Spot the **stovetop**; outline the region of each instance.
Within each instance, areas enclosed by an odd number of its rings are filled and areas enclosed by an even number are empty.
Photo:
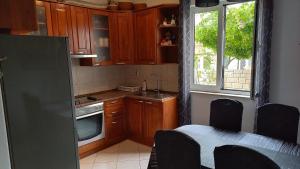
[[[81,106],[93,104],[97,102],[99,102],[99,100],[97,98],[88,96],[89,97],[80,97],[75,99],[75,104],[77,107],[81,107]]]
[[[80,97],[75,99],[75,104],[76,106],[75,111],[76,117],[78,117],[84,115],[101,111],[103,111],[103,102],[93,97]]]

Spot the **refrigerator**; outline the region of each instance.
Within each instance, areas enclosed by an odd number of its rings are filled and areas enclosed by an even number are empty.
[[[79,165],[77,145],[77,137],[75,125],[74,106],[74,96],[73,91],[70,59],[67,38],[55,37],[21,36],[0,35],[0,79],[1,83],[0,108],[0,169],[79,169]]]

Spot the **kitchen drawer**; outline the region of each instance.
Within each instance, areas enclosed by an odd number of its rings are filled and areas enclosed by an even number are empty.
[[[104,105],[106,109],[107,108],[111,108],[112,107],[117,108],[125,106],[124,105],[124,99],[122,98],[118,98],[120,99],[109,100],[111,101],[105,101]]]
[[[109,107],[105,108],[105,116],[111,117],[124,116],[125,114],[125,107],[123,106],[115,106],[113,107]]]

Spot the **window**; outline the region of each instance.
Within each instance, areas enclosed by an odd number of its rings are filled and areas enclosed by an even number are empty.
[[[255,17],[255,1],[249,1],[251,2],[239,3],[230,3],[224,2],[218,6],[207,8],[199,8],[193,7],[191,11],[194,25],[192,26],[194,34],[194,51],[192,73],[191,86],[192,90],[198,90],[212,92],[218,92],[238,94],[250,94],[250,92],[252,81],[252,62],[254,51]]]

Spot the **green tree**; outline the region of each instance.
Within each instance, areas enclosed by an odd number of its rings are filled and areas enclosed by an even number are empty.
[[[252,57],[253,46],[254,24],[254,16],[255,2],[250,2],[248,3],[243,3],[238,7],[235,5],[227,7],[226,17],[225,56],[225,68],[235,59],[241,60],[248,59]],[[195,30],[195,42],[200,43],[204,46],[202,47],[208,48],[212,50],[216,53],[218,49],[217,43],[218,39],[218,12],[214,12],[204,13],[201,16],[201,21],[196,25]]]

